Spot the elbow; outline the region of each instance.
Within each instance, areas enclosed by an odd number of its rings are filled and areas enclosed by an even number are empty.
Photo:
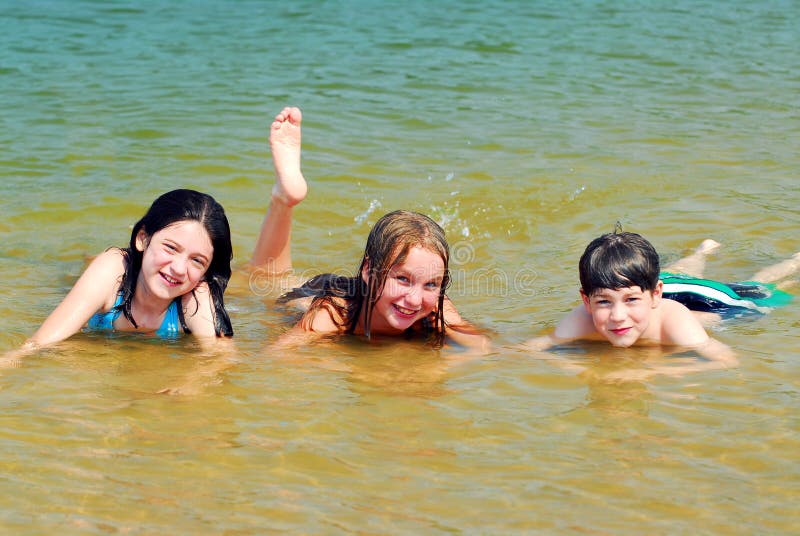
[[[527,341],[522,345],[525,350],[536,352],[539,352],[548,350],[557,344],[557,340],[552,336],[546,335],[531,339]]]
[[[723,362],[726,368],[733,368],[738,367],[740,363],[734,352],[729,348],[723,357]]]
[[[705,344],[704,349],[700,354],[718,363],[721,367],[728,368],[733,368],[738,367],[739,361],[735,353],[730,347],[723,343],[714,339],[709,339],[709,341]]]

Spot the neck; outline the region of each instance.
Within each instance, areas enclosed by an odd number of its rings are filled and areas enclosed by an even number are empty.
[[[402,334],[404,332],[390,326],[381,326],[380,322],[376,323],[375,321],[376,317],[376,312],[374,308],[371,314],[370,331],[370,335],[390,335],[390,336]],[[356,329],[353,333],[360,334],[366,334],[365,323],[366,315],[364,310],[362,307]]]
[[[173,300],[158,297],[152,294],[144,283],[140,274],[135,287],[132,302],[132,309],[145,316],[151,316],[162,315],[166,311]]]

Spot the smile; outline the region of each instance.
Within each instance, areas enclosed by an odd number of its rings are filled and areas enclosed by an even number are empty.
[[[609,331],[615,335],[619,335],[620,336],[624,335],[629,332],[632,328],[618,328],[616,329],[610,329]]]
[[[404,308],[395,304],[393,304],[393,306],[396,312],[397,312],[402,316],[412,317],[418,313],[418,310]]]
[[[627,327],[623,328],[611,329],[610,331],[616,335],[621,336],[626,334],[633,328],[629,327]]]
[[[174,286],[181,284],[181,281],[180,281],[165,274],[161,272],[159,272],[159,274],[169,285]]]

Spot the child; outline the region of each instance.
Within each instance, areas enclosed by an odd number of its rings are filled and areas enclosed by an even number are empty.
[[[204,338],[232,337],[233,330],[223,302],[223,295],[231,274],[232,246],[229,225],[223,209],[211,196],[191,190],[182,189],[168,192],[156,199],[143,218],[134,225],[128,248],[110,248],[96,257],[90,264],[67,295],[30,339],[22,346],[22,354],[66,339],[81,329],[148,332],[163,337],[175,337],[182,331]]]
[[[683,366],[653,368],[650,373],[679,374],[692,371],[735,366],[738,362],[728,347],[708,337],[696,313],[675,299],[694,305],[701,303],[697,296],[702,294],[700,281],[720,294],[725,294],[725,299],[709,291],[704,293],[717,299],[715,306],[698,308],[704,320],[709,311],[724,313],[733,307],[749,309],[745,298],[739,295],[734,299],[734,289],[713,281],[694,279],[694,288],[690,288],[669,273],[660,274],[659,258],[652,244],[638,234],[626,232],[614,232],[595,239],[587,247],[579,262],[582,305],[578,306],[559,323],[553,335],[537,338],[528,343],[528,348],[543,349],[575,339],[606,340],[618,347],[645,345],[677,346],[696,350],[707,361]],[[702,273],[706,255],[720,246],[712,240],[705,240],[693,254],[667,267],[670,272],[684,272],[699,277]],[[797,268],[791,260],[759,272],[756,276],[769,282],[790,275]],[[766,286],[750,284],[764,292],[770,292],[773,304],[782,301],[785,294]],[[729,292],[722,292],[722,287],[727,287]],[[669,284],[661,280],[669,278]],[[710,298],[703,303],[710,304]]]
[[[461,345],[483,347],[489,341],[461,317],[445,294],[449,281],[449,249],[443,230],[433,220],[421,214],[405,211],[395,211],[382,217],[371,230],[360,266],[354,277],[325,274],[313,278],[300,287],[284,295],[279,301],[287,302],[301,298],[311,299],[306,312],[292,331],[296,334],[362,334],[369,338],[374,335],[408,335],[419,333],[431,339],[435,346],[441,346],[447,336]],[[277,179],[272,191],[271,202],[254,249],[252,264],[267,273],[277,275],[291,271],[290,233],[293,207],[303,200],[308,189],[300,168],[301,126],[302,115],[300,109],[287,107],[277,115],[270,129],[270,143]]]
[[[680,303],[663,297],[663,284],[659,277],[659,258],[653,246],[638,234],[627,232],[616,232],[601,236],[590,243],[579,261],[580,293],[583,303],[567,315],[557,326],[554,334],[532,340],[526,345],[533,349],[543,349],[572,340],[606,340],[618,347],[644,345],[678,346],[695,350],[707,359],[706,363],[675,367],[663,367],[650,373],[682,373],[690,371],[735,366],[738,362],[728,347],[710,338],[690,310]]]

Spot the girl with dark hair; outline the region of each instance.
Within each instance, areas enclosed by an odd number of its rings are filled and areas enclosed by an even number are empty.
[[[143,218],[134,225],[128,248],[109,248],[93,260],[67,295],[36,332],[23,346],[23,350],[33,350],[65,339],[82,329],[145,332],[168,338],[190,333],[202,338],[232,337],[233,330],[222,300],[231,274],[232,247],[229,225],[223,209],[211,196],[191,190],[179,189],[164,194],[156,199]]]
[[[317,276],[279,298],[279,302],[310,301],[303,317],[294,328],[295,332],[324,334],[343,333],[364,335],[369,338],[375,335],[423,335],[436,347],[442,346],[446,337],[460,344],[473,347],[487,347],[488,339],[469,323],[463,320],[445,294],[449,281],[449,248],[443,229],[426,215],[407,211],[396,211],[383,216],[371,230],[358,271],[354,277],[325,274]],[[276,172],[276,182],[273,188],[269,207],[254,249],[252,264],[265,274],[280,275],[292,271],[290,241],[293,207],[305,198],[307,186],[300,167],[301,131],[302,114],[298,108],[286,108],[277,115],[270,128],[270,145]]]

